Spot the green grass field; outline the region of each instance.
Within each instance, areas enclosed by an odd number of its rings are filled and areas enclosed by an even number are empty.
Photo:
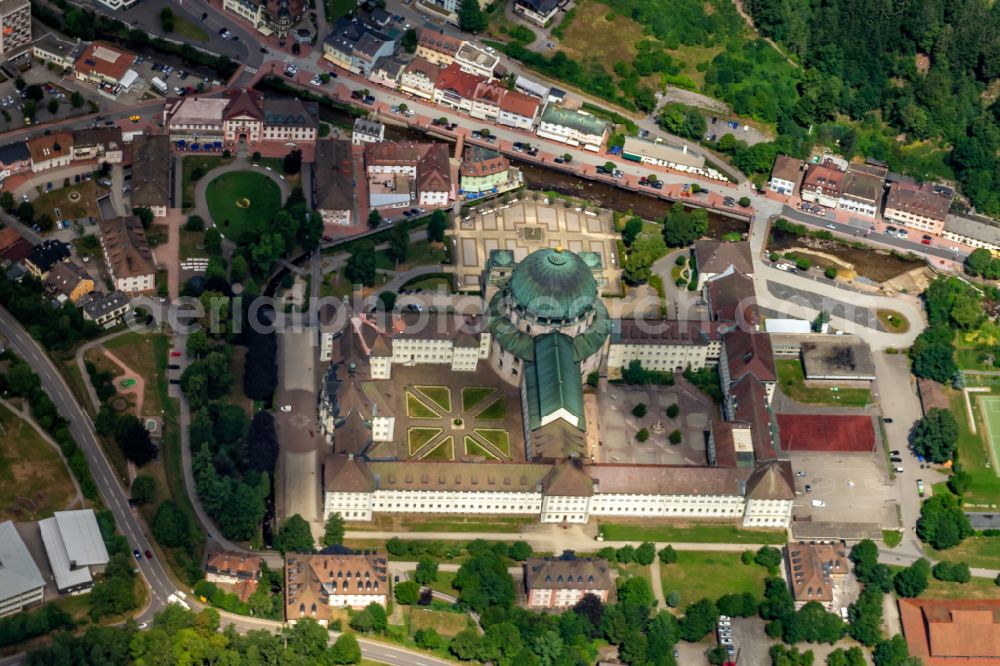
[[[505,417],[507,412],[505,399],[502,395],[501,397],[488,406],[477,414],[475,418],[486,420],[497,420]]]
[[[471,455],[482,456],[487,459],[497,459],[495,455],[486,449],[473,438],[469,436],[464,436],[464,443],[466,455]]]
[[[961,392],[949,390],[951,411],[957,421],[959,429],[958,446],[959,458],[963,467],[970,476],[969,488],[964,498],[964,504],[968,510],[982,510],[1000,502],[1000,481],[997,477],[996,463],[989,462],[983,433],[974,434],[970,429],[966,413],[964,398]],[[981,406],[978,401],[973,401],[974,411],[981,411]],[[978,419],[978,423],[982,425],[983,419]],[[988,461],[991,466],[987,467]]]
[[[805,385],[805,378],[800,360],[785,359],[776,361],[780,389],[788,397],[800,403],[842,406],[865,406],[869,403],[870,393],[869,389],[844,388],[834,391],[827,387],[810,387]]]
[[[953,562],[964,562],[971,567],[980,568],[996,569],[1000,560],[1000,537],[989,537],[978,536],[965,539],[962,543],[955,547],[941,551],[933,550],[928,547],[929,555],[935,559]]]
[[[468,617],[463,613],[428,609],[424,608],[413,608],[409,616],[410,628],[411,632],[415,632],[420,629],[435,629],[439,635],[451,637],[468,627]]]
[[[412,456],[422,447],[431,441],[442,432],[442,428],[428,428],[414,427],[408,429],[407,433],[409,454]]]
[[[510,458],[510,449],[509,438],[507,430],[497,429],[476,428],[475,433],[494,446],[507,457]]]
[[[983,439],[987,444],[988,452],[991,458],[993,470],[1000,476],[1000,466],[998,462],[1000,458],[1000,396],[991,395],[977,397],[985,426],[985,430],[983,434]]]
[[[463,411],[469,411],[478,405],[486,398],[494,392],[494,388],[484,387],[466,387],[462,389],[462,407]]]
[[[442,416],[422,402],[415,396],[407,390],[406,395],[406,410],[407,414],[410,418],[431,419],[436,419]]]
[[[696,551],[679,551],[677,563],[669,565],[657,564],[660,568],[664,597],[676,590],[681,595],[680,603],[681,607],[703,598],[708,598],[714,601],[725,594],[749,592],[759,597],[763,592],[764,581],[767,576],[767,569],[756,564],[745,565],[740,561],[741,553]]]
[[[419,385],[414,387],[446,412],[451,412],[451,390],[443,386],[425,386]]]
[[[223,174],[211,182],[206,190],[207,203],[214,222],[226,236],[238,241],[246,234],[255,230],[261,225],[268,225],[282,205],[280,188],[270,178],[260,173],[249,171],[240,171]],[[243,208],[236,204],[246,198],[250,203],[248,207]]]
[[[731,525],[719,524],[696,524],[685,527],[678,527],[663,525],[645,525],[606,523],[601,522],[599,526],[599,532],[604,535],[605,541],[642,541],[665,542],[674,541],[700,543],[740,543],[763,544],[783,544],[787,541],[785,531],[765,530],[741,530]]]
[[[445,460],[447,461],[454,460],[454,440],[452,436],[448,436],[441,441],[438,445],[422,457],[421,460]]]
[[[4,407],[0,407],[0,520],[38,520],[52,515],[53,511],[64,510],[77,493],[66,467],[53,446],[43,440],[37,431]]]

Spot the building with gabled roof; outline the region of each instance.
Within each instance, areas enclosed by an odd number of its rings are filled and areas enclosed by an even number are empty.
[[[863,164],[850,164],[843,179],[843,183],[838,203],[838,208],[870,218],[876,217],[881,205],[885,183],[886,170]]]
[[[17,141],[12,143],[0,146],[0,181],[10,176],[25,172],[30,170],[32,162],[32,155],[25,141]]]
[[[761,320],[760,311],[756,297],[753,280],[737,270],[728,270],[706,281],[705,298],[710,319],[719,322],[732,322],[737,326],[750,330],[755,330]]]
[[[609,377],[617,379],[621,376],[621,371],[634,361],[639,361],[644,369],[661,372],[683,371],[686,367],[695,370],[717,364],[721,351],[721,327],[718,322],[684,321],[661,319],[624,318],[613,320],[607,362]]]
[[[92,159],[110,164],[117,164],[122,162],[124,158],[124,145],[122,131],[119,127],[94,127],[74,131],[73,154],[73,160],[85,160]]]
[[[261,577],[263,559],[258,555],[250,555],[240,552],[216,551],[209,554],[205,563],[206,580],[213,583],[221,583],[234,585],[244,581],[252,581],[256,583]]]
[[[539,100],[531,96],[515,90],[507,90],[500,100],[497,120],[498,124],[523,129],[529,131],[533,129],[535,120],[538,116]]]
[[[354,162],[351,149],[351,143],[345,140],[324,139],[317,142],[313,172],[313,207],[322,217],[324,224],[349,225],[353,222],[358,205],[356,199],[356,177],[352,170]]]
[[[165,217],[171,205],[171,168],[172,162],[168,137],[161,135],[150,136],[140,135],[133,138],[132,151],[132,185],[131,202],[134,207],[148,207],[156,218]]]
[[[74,263],[66,262],[61,262],[54,265],[50,270],[44,282],[46,288],[50,291],[75,304],[86,295],[93,291],[95,287],[95,282],[82,267]]]
[[[464,111],[472,114],[473,102],[477,89],[484,80],[478,76],[465,70],[456,62],[440,70],[435,85],[433,102],[448,106],[456,110]]]
[[[944,229],[954,191],[948,188],[927,183],[916,185],[895,182],[890,184],[884,207],[883,217],[887,222],[899,224],[931,234],[940,235]]]
[[[400,90],[407,92],[422,98],[430,100],[434,99],[438,79],[441,73],[441,69],[431,61],[418,54],[406,67],[400,78]]]
[[[93,509],[55,512],[52,517],[39,521],[41,536],[59,593],[77,593],[87,590],[93,586],[93,576],[103,573],[110,559]]]
[[[22,538],[11,521],[0,522],[0,618],[12,615],[32,606],[43,602],[46,583]]]
[[[378,552],[368,553],[334,554],[310,554],[286,553],[285,572],[285,620],[290,624],[307,617],[313,619],[326,627],[333,609],[342,608],[362,609],[373,603],[386,606],[390,589],[386,554]]]
[[[524,564],[524,580],[526,595],[526,605],[530,608],[567,608],[575,606],[585,595],[592,594],[603,602],[607,602],[613,585],[607,560],[600,559],[580,558],[573,557],[554,558],[528,558]]]
[[[787,545],[785,549],[785,564],[792,595],[798,608],[811,601],[819,602],[828,610],[833,610],[834,589],[843,584],[851,572],[852,566],[848,556],[849,551],[845,542],[820,543],[799,541]]]
[[[815,203],[830,208],[836,208],[838,204],[845,174],[831,161],[827,160],[822,164],[816,164],[810,165],[805,175],[800,188],[800,196],[805,201]]]
[[[448,148],[445,144],[433,143],[367,143],[364,147],[364,159],[369,185],[370,207],[407,207],[413,205],[437,206],[446,204],[453,196]]]
[[[610,126],[608,122],[579,110],[574,111],[557,105],[550,102],[543,108],[537,133],[541,137],[547,138],[574,146],[581,146],[585,149],[594,152],[598,152],[608,134]]]
[[[130,87],[129,80],[135,81],[137,74],[131,68],[135,61],[136,56],[126,53],[106,44],[95,42],[88,45],[77,59],[74,69],[76,77],[81,80],[99,84],[120,85],[126,88]]]
[[[42,171],[69,166],[73,158],[73,133],[64,131],[34,136],[28,140],[27,146],[31,156],[31,170],[36,173]]]
[[[130,298],[120,291],[114,291],[109,294],[104,294],[97,292],[92,292],[84,297],[78,304],[81,308],[84,319],[92,321],[105,328],[110,328],[129,314],[132,308]]]
[[[710,240],[696,240],[694,246],[694,257],[699,280],[698,289],[703,288],[706,282],[715,277],[733,270],[751,278],[754,272],[749,241],[733,242]]]
[[[71,254],[69,245],[61,240],[51,238],[33,247],[24,261],[26,267],[30,273],[40,280],[44,281],[53,267],[58,263],[68,261]]]
[[[437,31],[421,28],[418,32],[418,39],[416,51],[416,56],[425,59],[434,65],[447,66],[451,64],[462,45],[462,40],[450,36]]]
[[[101,245],[110,277],[116,289],[127,294],[146,293],[155,290],[156,264],[140,219],[133,215],[99,222]]]
[[[918,657],[924,666],[1000,666],[1000,600],[990,599],[937,599],[907,598],[898,601],[902,629],[911,655]]]
[[[806,165],[802,160],[784,155],[778,155],[772,168],[771,175],[768,186],[771,191],[790,196],[796,193],[804,177]]]

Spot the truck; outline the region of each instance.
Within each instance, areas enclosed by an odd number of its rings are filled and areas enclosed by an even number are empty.
[[[153,77],[151,81],[152,87],[162,94],[167,94],[169,89],[165,83],[157,77]]]

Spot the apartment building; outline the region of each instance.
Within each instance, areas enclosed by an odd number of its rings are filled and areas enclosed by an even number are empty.
[[[430,100],[434,100],[436,86],[441,70],[436,64],[418,55],[408,65],[402,73],[400,79],[400,88],[403,92],[407,92],[422,98]]]
[[[72,132],[54,132],[48,135],[43,134],[30,138],[26,144],[31,157],[31,171],[35,173],[55,168],[67,167],[72,163],[74,139]]]
[[[800,194],[802,200],[830,208],[836,208],[839,202],[844,175],[833,163],[827,161],[822,164],[810,165],[801,185]]]
[[[124,143],[121,129],[117,127],[94,127],[75,131],[72,149],[72,160],[96,160],[101,163],[120,164],[124,158]]]
[[[360,610],[372,603],[386,606],[390,589],[386,553],[376,552],[360,554],[308,554],[290,553],[286,555],[285,570],[285,619],[290,624],[307,617],[314,619],[322,625],[327,626],[333,609],[348,608]]]
[[[12,615],[44,601],[44,594],[46,582],[12,521],[0,522],[0,618]]]
[[[10,176],[25,172],[31,170],[32,164],[32,155],[26,142],[22,141],[16,142],[0,146],[0,181]]]
[[[216,551],[207,556],[205,566],[206,580],[210,582],[235,585],[245,581],[256,581],[260,579],[263,559],[259,556],[225,551]]]
[[[364,160],[369,184],[370,206],[404,207],[409,205],[434,206],[447,204],[453,196],[450,165],[447,146],[443,144],[393,143],[369,144],[364,145]]]
[[[546,27],[555,17],[558,12],[560,4],[560,0],[514,0],[513,9],[515,13],[534,23],[540,27]]]
[[[364,118],[357,118],[353,126],[351,143],[354,145],[361,145],[365,143],[381,143],[384,139],[385,127],[382,123]]]
[[[516,91],[506,91],[500,100],[497,120],[498,124],[517,128],[533,132],[535,121],[538,115],[539,100],[529,95]]]
[[[773,166],[768,187],[771,191],[781,194],[791,196],[795,195],[803,179],[807,165],[801,160],[784,155],[778,155]]]
[[[499,191],[510,182],[516,180],[511,170],[510,161],[500,153],[480,146],[466,145],[460,170],[460,183],[461,193],[468,195]]]
[[[838,202],[838,208],[869,218],[875,218],[881,206],[887,169],[863,164],[851,164],[843,178],[843,185]]]
[[[434,103],[445,105],[457,110],[472,113],[474,96],[482,79],[477,76],[462,69],[457,62],[449,65],[440,71],[435,84],[434,97]]]
[[[129,294],[149,293],[155,290],[156,264],[139,217],[133,215],[99,222],[101,245],[108,271],[116,290]]]
[[[317,142],[313,172],[313,207],[322,217],[324,223],[342,226],[352,224],[357,206],[356,198],[355,177],[353,170],[353,159],[350,143],[344,140],[324,139]],[[358,136],[356,123],[355,137]],[[360,119],[356,122],[369,122]],[[371,123],[380,127],[379,123]]]
[[[918,185],[902,182],[895,182],[890,185],[884,208],[883,216],[886,222],[898,224],[932,235],[942,235],[954,192],[949,188],[926,183]]]
[[[590,594],[606,603],[613,588],[609,567],[607,560],[569,557],[557,558],[528,558],[524,564],[524,580],[526,596],[526,604],[527,608],[562,609],[574,607],[585,595]]]
[[[30,253],[24,261],[25,266],[30,274],[42,281],[46,280],[51,270],[60,263],[68,261],[70,256],[70,247],[66,242],[51,238],[33,247]]]
[[[419,29],[418,34],[418,40],[416,52],[416,57],[424,59],[435,65],[446,66],[451,64],[462,45],[462,40],[427,29]]]
[[[396,47],[396,41],[383,33],[360,21],[342,17],[335,24],[331,33],[323,42],[324,57],[331,62],[352,72],[368,77],[376,60],[384,56],[392,56]]]
[[[1000,223],[986,217],[971,215],[961,216],[948,214],[946,218],[942,235],[946,239],[960,243],[978,249],[987,249],[993,252],[1000,252]]]
[[[81,308],[84,319],[91,321],[105,328],[113,327],[118,321],[125,319],[131,311],[131,302],[128,296],[120,291],[114,291],[109,294],[93,292],[82,298],[78,304]]]
[[[581,146],[585,149],[594,152],[599,152],[609,131],[609,123],[594,116],[581,111],[574,111],[550,103],[545,106],[541,116],[537,134],[542,137],[547,138],[574,146]]]
[[[376,84],[385,86],[392,89],[397,87],[400,78],[406,66],[405,62],[394,56],[382,56],[377,58],[371,70],[368,75],[368,79]]]
[[[32,38],[32,24],[31,3],[27,0],[0,0],[0,54],[7,55],[30,43]]]
[[[171,205],[171,156],[169,138],[163,135],[141,135],[134,138],[132,146],[132,187],[131,200],[134,207],[148,207],[157,219],[165,217]]]
[[[466,40],[455,55],[454,64],[458,64],[463,71],[488,79],[493,78],[494,72],[500,61],[498,56]]]
[[[76,304],[85,296],[93,291],[95,287],[95,281],[77,264],[67,262],[55,264],[49,271],[44,283],[46,289],[60,297]]]

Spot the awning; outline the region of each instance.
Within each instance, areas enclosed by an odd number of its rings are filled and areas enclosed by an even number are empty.
[[[176,142],[178,147],[185,147],[186,143],[186,141],[184,140],[179,140]]]

